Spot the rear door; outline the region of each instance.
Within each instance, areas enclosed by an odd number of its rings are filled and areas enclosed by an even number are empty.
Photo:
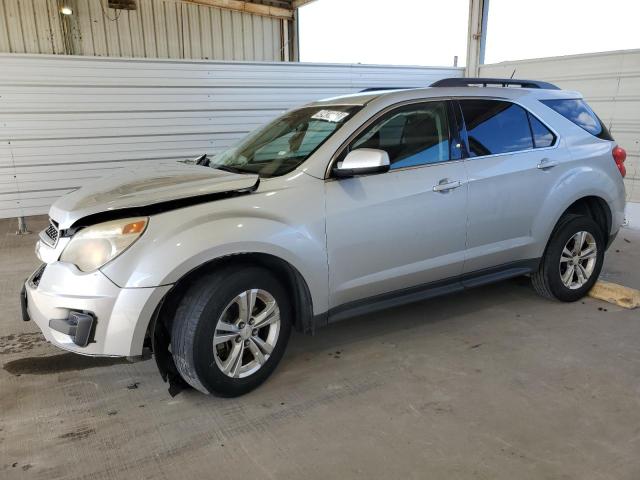
[[[532,233],[535,221],[542,203],[554,183],[554,167],[558,165],[562,150],[557,148],[558,139],[554,133],[535,116],[521,106],[509,101],[477,98],[458,100],[465,126],[463,134],[467,139],[469,157],[465,162],[469,179],[468,192],[469,198],[467,240],[467,256],[463,272],[468,273],[533,258],[539,248]]]
[[[329,264],[331,307],[391,292],[400,293],[409,288],[460,275],[464,261],[467,199],[466,174],[456,138],[451,134],[447,101],[418,102],[392,108],[363,130],[345,149],[372,148],[384,150],[389,154],[392,169],[385,173],[330,180],[326,181],[327,241]]]

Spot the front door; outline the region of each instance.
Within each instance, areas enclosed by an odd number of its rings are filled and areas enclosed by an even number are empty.
[[[405,105],[390,109],[355,138],[345,151],[361,148],[374,148],[384,150],[389,154],[392,168],[386,173],[342,179],[329,179],[326,183],[327,239],[329,264],[330,306],[334,307],[358,300],[392,292],[400,293],[405,289],[445,279],[455,278],[461,274],[465,257],[467,190],[467,177],[457,141],[452,143],[446,101],[432,101]]]

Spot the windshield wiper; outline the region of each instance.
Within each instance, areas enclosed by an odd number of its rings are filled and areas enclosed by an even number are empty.
[[[243,170],[239,168],[226,165],[213,165],[212,168],[228,172],[233,173],[243,174],[252,173],[245,170]]]

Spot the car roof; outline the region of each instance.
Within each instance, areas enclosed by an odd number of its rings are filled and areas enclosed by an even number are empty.
[[[414,88],[387,90],[367,91],[323,99],[312,103],[311,106],[336,105],[366,105],[374,100],[382,100],[391,103],[407,100],[425,98],[476,97],[485,97],[502,98],[516,100],[528,97],[539,99],[572,98],[582,98],[581,94],[575,91],[512,87],[425,87],[423,88]]]

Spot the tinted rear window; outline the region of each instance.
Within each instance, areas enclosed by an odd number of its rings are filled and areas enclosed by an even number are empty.
[[[519,106],[508,102],[492,100],[476,99],[472,100],[461,100],[460,104],[467,130],[470,154],[472,157],[520,151],[534,148],[526,111]]]
[[[591,134],[603,140],[613,140],[609,132],[593,110],[581,99],[554,99],[552,100],[541,100],[541,102]]]

